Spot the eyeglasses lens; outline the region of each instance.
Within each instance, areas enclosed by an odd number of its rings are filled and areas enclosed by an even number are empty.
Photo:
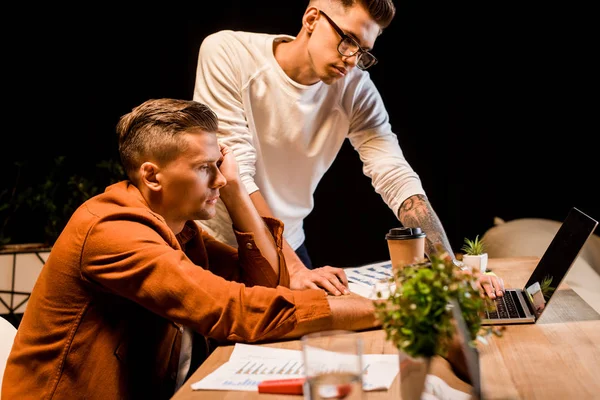
[[[357,62],[357,66],[361,69],[366,69],[372,66],[376,63],[376,59],[369,53],[361,53],[358,58]]]
[[[361,50],[359,45],[350,37],[344,37],[338,46],[339,53],[345,56],[350,57],[354,55]],[[376,64],[377,60],[373,55],[366,51],[362,51],[357,57],[357,65],[359,68],[364,70]]]
[[[338,49],[340,53],[346,56],[351,56],[355,54],[359,49],[359,48],[356,43],[349,38],[344,38],[339,44]]]

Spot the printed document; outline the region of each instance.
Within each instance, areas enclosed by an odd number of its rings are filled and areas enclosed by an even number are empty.
[[[301,350],[282,349],[263,346],[243,344],[237,343],[235,346],[230,359],[216,370],[201,380],[191,385],[193,390],[202,390],[257,391],[259,383],[264,380],[281,379],[303,378],[304,374]],[[362,356],[364,361],[363,372],[363,389],[368,391],[389,389],[399,371],[399,361],[398,354],[367,354]]]

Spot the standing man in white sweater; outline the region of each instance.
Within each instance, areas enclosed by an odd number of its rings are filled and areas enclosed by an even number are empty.
[[[256,207],[262,215],[272,215],[284,221],[284,253],[290,273],[293,288],[309,288],[320,287],[335,295],[348,293],[346,276],[342,269],[329,266],[313,269],[304,241],[303,219],[313,210],[313,195],[318,183],[335,159],[345,139],[349,139],[363,162],[363,172],[372,179],[373,186],[404,226],[420,226],[427,234],[426,253],[430,254],[440,244],[450,255],[454,254],[441,223],[426,196],[419,177],[405,159],[389,122],[389,117],[379,93],[366,70],[376,64],[377,60],[371,52],[377,38],[393,19],[396,10],[391,0],[310,0],[302,18],[302,28],[296,37],[225,30],[209,35],[200,47],[193,99],[211,106],[219,118],[219,139],[233,150],[239,165],[241,177]],[[235,245],[231,221],[223,204],[219,202],[216,218],[202,222],[209,232],[222,241]]]

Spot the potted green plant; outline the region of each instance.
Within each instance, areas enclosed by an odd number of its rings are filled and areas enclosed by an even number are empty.
[[[446,356],[454,342],[456,329],[449,304],[451,299],[456,299],[459,305],[466,324],[473,340],[481,328],[481,319],[487,300],[480,296],[475,275],[464,272],[457,268],[452,259],[447,253],[438,252],[429,256],[430,263],[409,265],[397,270],[393,279],[389,281],[390,287],[389,294],[383,295],[383,291],[377,291],[378,300],[374,301],[377,317],[381,323],[387,339],[391,341],[400,352],[400,369],[402,400],[420,399],[431,359],[435,355]]]
[[[485,246],[484,240],[479,238],[478,234],[473,241],[468,238],[464,238],[464,243],[461,249],[464,253],[462,257],[462,261],[464,264],[472,269],[476,269],[483,273],[487,271],[488,255]]]

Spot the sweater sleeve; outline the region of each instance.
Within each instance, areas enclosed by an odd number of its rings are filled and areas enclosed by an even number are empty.
[[[402,202],[412,195],[425,193],[418,175],[407,161],[400,147],[397,135],[392,131],[387,110],[377,89],[365,72],[362,78],[351,92],[352,112],[349,139],[354,149],[358,152],[363,165],[363,173],[370,178],[377,193],[381,195],[384,201],[397,216]]]
[[[178,246],[174,237],[166,228],[162,230],[150,221],[136,216],[129,218],[122,216],[121,220],[107,219],[99,221],[88,233],[81,258],[81,276],[94,290],[106,292],[126,298],[167,319],[192,328],[201,334],[219,340],[250,342],[278,338],[293,330],[298,323],[304,320],[325,320],[331,317],[331,312],[323,291],[319,289],[296,292],[282,286],[273,288],[261,286],[247,287],[242,283],[228,281],[194,264]]]
[[[241,74],[243,59],[242,52],[238,50],[241,45],[237,36],[231,31],[222,31],[210,35],[205,38],[200,47],[197,66],[193,100],[207,104],[219,117],[219,141],[230,147],[235,155],[238,163],[241,179],[250,194],[258,190],[254,180],[256,169],[256,150],[253,143],[252,135],[248,127],[248,122],[242,99],[243,78]]]
[[[200,239],[205,247],[209,262],[209,269],[216,274],[226,279],[241,282],[250,287],[257,285],[271,287],[281,286],[290,287],[289,273],[282,252],[282,243],[283,223],[278,219],[267,217],[262,218],[273,236],[279,257],[279,267],[277,275],[255,243],[253,233],[234,230],[238,245],[236,249],[217,240],[209,234],[203,231]]]

